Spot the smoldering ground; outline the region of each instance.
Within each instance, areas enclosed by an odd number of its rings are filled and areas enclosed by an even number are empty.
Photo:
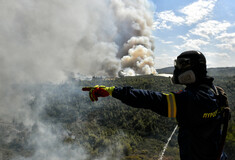
[[[26,101],[28,106],[26,107],[17,106],[22,108],[22,113],[29,112],[23,117],[15,118],[11,121],[7,121],[6,119],[1,119],[0,152],[2,155],[2,159],[6,160],[10,159],[15,160],[38,160],[42,159],[57,160],[67,159],[72,160],[79,159],[83,160],[94,159],[120,159],[124,155],[123,151],[125,150],[124,140],[127,136],[120,130],[115,130],[107,136],[107,129],[105,130],[96,121],[101,121],[101,115],[94,116],[94,113],[103,108],[105,103],[101,100],[96,104],[90,101],[86,93],[82,93],[81,88],[78,83],[67,80],[66,82],[59,84],[46,83],[40,84],[34,84],[33,86],[23,85],[17,85],[15,92],[17,93],[30,95]],[[117,110],[117,106],[112,106],[115,107]]]
[[[47,94],[55,94],[47,83],[52,84],[60,84],[67,80],[67,72],[79,73],[90,75],[117,76],[118,71],[122,69],[127,75],[132,74],[155,74],[153,50],[154,50],[153,40],[151,36],[152,18],[151,5],[149,1],[145,0],[136,0],[132,1],[122,0],[91,0],[87,1],[77,0],[70,0],[66,1],[60,0],[42,0],[38,1],[34,0],[0,0],[0,76],[0,104],[1,108],[0,113],[1,120],[8,123],[15,121],[17,125],[22,123],[23,128],[19,133],[30,134],[29,139],[25,140],[25,146],[35,149],[35,152],[26,159],[42,159],[41,155],[45,159],[68,159],[68,153],[71,158],[80,156],[80,159],[85,159],[87,155],[83,147],[66,146],[61,143],[62,139],[59,138],[64,127],[55,127],[51,121],[45,121],[43,114],[48,106],[48,98]],[[1,140],[8,145],[13,139],[9,136],[7,141]],[[53,133],[53,128],[60,128],[57,135]],[[21,160],[26,157],[20,157]]]

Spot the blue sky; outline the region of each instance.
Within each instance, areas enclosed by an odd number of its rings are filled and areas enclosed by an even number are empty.
[[[151,0],[155,4],[154,23],[154,30],[153,35],[155,39],[156,68],[161,68],[171,66],[173,65],[173,60],[182,52],[186,50],[199,50],[207,57],[207,67],[228,67],[235,66],[235,3],[231,0]]]

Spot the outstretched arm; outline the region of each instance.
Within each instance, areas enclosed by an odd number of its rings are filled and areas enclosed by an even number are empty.
[[[113,97],[118,99],[122,101],[124,103],[133,107],[137,108],[141,108],[150,109],[155,112],[159,114],[167,117],[168,115],[168,108],[166,95],[159,92],[145,90],[139,89],[135,89],[131,87],[124,87],[122,88],[116,87],[113,92],[112,95]]]
[[[85,87],[84,86],[83,91],[89,91],[89,95],[91,100],[93,101],[97,101],[99,96],[100,97],[106,97],[110,95],[120,100],[124,103],[130,106],[137,108],[141,108],[150,109],[155,112],[161,115],[168,117],[176,117],[176,104],[174,94],[165,94],[158,92],[139,89],[135,89],[131,87],[114,87],[97,86],[99,85],[92,87]]]

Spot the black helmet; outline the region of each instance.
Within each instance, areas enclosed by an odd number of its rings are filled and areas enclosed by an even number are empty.
[[[206,59],[204,55],[200,52],[198,51],[193,50],[189,51],[186,51],[180,54],[175,61],[175,68],[172,79],[173,83],[178,84],[190,84],[198,82],[202,79],[206,77],[207,72],[206,67]]]

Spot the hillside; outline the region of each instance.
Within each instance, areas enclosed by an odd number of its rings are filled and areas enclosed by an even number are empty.
[[[121,86],[129,85],[136,88],[149,89],[162,92],[177,91],[184,88],[180,85],[171,85],[169,78],[148,75],[144,76],[127,77],[111,79],[94,78],[91,80],[76,80],[59,84],[41,84],[27,91],[36,97],[27,103],[29,104],[33,114],[41,104],[43,99],[43,106],[38,115],[37,123],[31,129],[21,123],[15,121],[9,122],[0,121],[0,154],[4,160],[8,160],[21,156],[20,160],[24,160],[28,157],[33,157],[39,153],[43,153],[50,154],[57,151],[51,149],[50,147],[65,150],[67,146],[72,146],[71,150],[82,148],[85,158],[79,158],[86,160],[101,159],[114,160],[142,160],[159,159],[163,148],[177,123],[174,119],[169,119],[158,115],[148,110],[136,109],[125,105],[111,97],[100,99],[97,103],[92,103],[86,93],[80,91],[82,86],[92,86],[97,84]],[[223,87],[228,94],[230,107],[232,108],[232,119],[229,125],[229,131],[226,146],[226,151],[231,159],[235,158],[234,152],[235,146],[235,116],[234,111],[235,105],[235,77],[230,76],[226,77],[216,76],[215,79],[216,84]],[[168,160],[179,160],[179,154],[177,140],[177,132],[172,138],[163,159]],[[59,143],[53,141],[53,136],[57,136]],[[77,159],[72,158],[74,154],[70,152],[71,160]],[[52,132],[45,134],[45,129]],[[41,124],[45,124],[46,128],[42,127]],[[45,146],[44,142],[49,144]],[[36,143],[35,140],[41,141]],[[76,154],[77,157],[82,156]],[[44,151],[49,149],[49,152]],[[58,152],[58,155],[63,154]]]
[[[235,67],[222,67],[218,68],[208,68],[208,75],[210,76],[214,76],[212,77],[217,76],[226,77],[235,76]],[[160,73],[165,73],[172,74],[174,69],[174,67],[166,67],[168,68],[157,69],[157,72]]]

